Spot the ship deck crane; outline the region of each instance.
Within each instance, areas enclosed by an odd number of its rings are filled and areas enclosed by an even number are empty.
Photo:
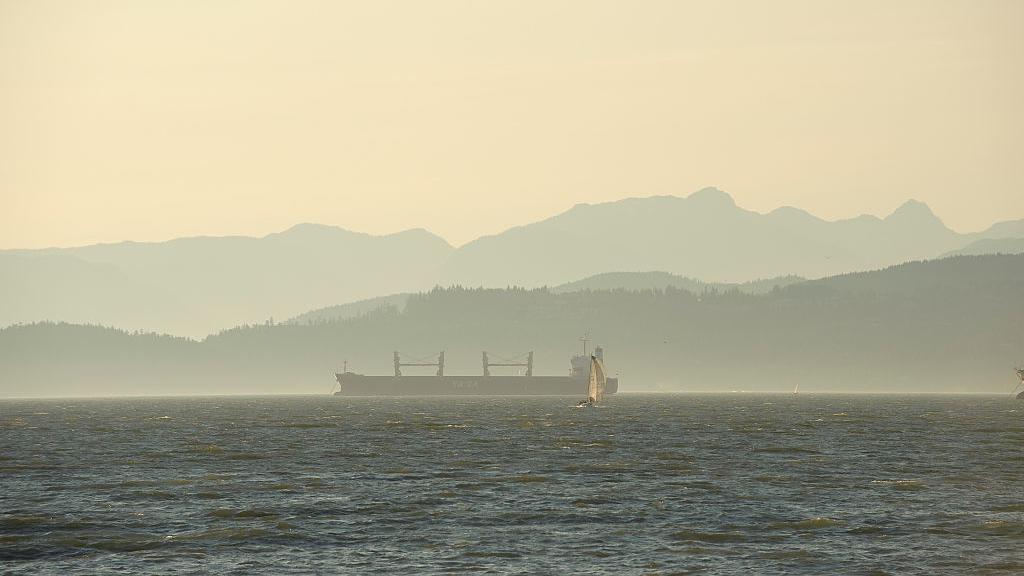
[[[444,376],[445,352],[441,351],[436,362],[428,362],[424,361],[416,362],[402,362],[400,354],[398,351],[394,351],[394,377],[401,377],[401,367],[433,366],[437,367],[436,375],[440,377]]]
[[[533,376],[533,351],[527,352],[527,358],[525,362],[499,362],[497,363],[489,361],[488,352],[484,351],[482,355],[483,376],[490,376],[490,367],[526,367],[526,376]]]

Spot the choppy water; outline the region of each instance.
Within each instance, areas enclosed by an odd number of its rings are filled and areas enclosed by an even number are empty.
[[[1022,574],[1024,565],[1024,404],[1004,397],[898,397],[754,395],[618,395],[598,409],[575,409],[568,398],[482,398],[380,399],[288,397],[30,401],[0,401],[0,571],[14,573],[397,573],[497,572],[506,573],[732,573]]]

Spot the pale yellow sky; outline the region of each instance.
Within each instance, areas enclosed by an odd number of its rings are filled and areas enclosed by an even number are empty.
[[[684,195],[710,184],[729,191],[741,206],[761,211],[792,204],[829,219],[890,212],[910,196],[926,202],[955,230],[976,231],[998,220],[1024,218],[1024,1],[788,1],[784,2],[414,1],[319,2],[295,0],[96,1],[0,0],[0,248],[76,245],[101,241],[165,239],[184,235],[265,234],[307,220],[378,234],[423,226],[457,244],[559,212],[575,204],[658,194]]]

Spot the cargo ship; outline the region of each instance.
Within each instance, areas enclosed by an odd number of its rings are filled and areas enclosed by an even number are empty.
[[[601,366],[604,395],[617,392],[618,378],[604,376],[603,363],[603,348],[596,346],[592,354],[588,354],[584,340],[584,353],[570,358],[570,370],[568,376],[538,376],[533,374],[533,352],[529,352],[524,362],[491,362],[487,352],[482,352],[482,371],[480,375],[445,375],[444,370],[444,351],[439,354],[436,362],[403,362],[400,353],[394,352],[394,375],[364,375],[344,370],[336,375],[337,384],[341,387],[333,394],[343,396],[427,396],[460,395],[504,396],[517,395],[557,395],[587,397],[592,367],[595,362]],[[427,366],[437,368],[435,375],[402,375],[402,367]],[[523,375],[491,375],[490,368],[499,366],[525,368]]]

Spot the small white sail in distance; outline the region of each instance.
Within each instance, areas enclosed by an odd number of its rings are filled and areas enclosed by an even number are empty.
[[[798,381],[795,385],[795,386],[792,393],[794,394],[798,394],[799,392],[799,383]]]
[[[588,387],[588,400],[596,404],[602,400],[606,383],[606,375],[602,364],[600,360],[594,356],[591,356],[592,359]]]

